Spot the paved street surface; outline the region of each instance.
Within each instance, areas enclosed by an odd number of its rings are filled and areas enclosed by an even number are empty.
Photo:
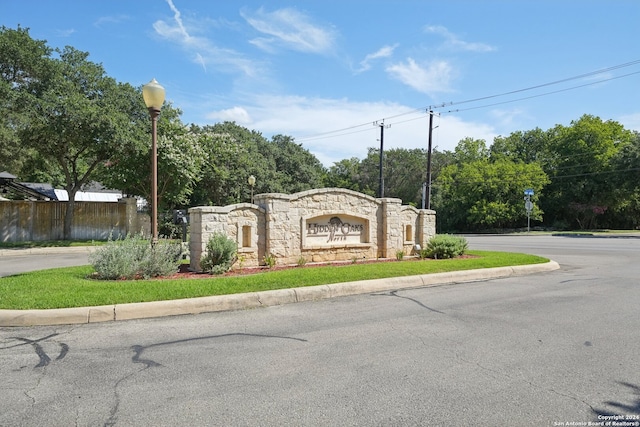
[[[0,250],[0,277],[18,274],[24,272],[40,270],[61,267],[67,267],[84,265],[88,265],[89,248],[79,247],[72,247],[70,248],[50,248],[24,249],[8,249]]]
[[[561,270],[531,276],[348,297],[250,310],[156,319],[55,327],[0,328],[0,426],[44,426],[140,426],[214,425],[219,426],[541,426],[577,425],[608,421],[640,423],[640,279],[640,238],[579,238],[540,236],[468,237],[471,248],[536,253],[560,262]]]

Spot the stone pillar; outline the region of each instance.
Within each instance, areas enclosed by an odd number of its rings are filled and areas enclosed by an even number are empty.
[[[401,206],[402,202],[400,199],[390,198],[379,199],[382,201],[382,213],[381,217],[382,223],[382,237],[381,258],[390,258],[395,257],[396,251],[403,250],[403,235],[401,223]]]
[[[419,226],[418,231],[418,242],[423,249],[425,248],[428,242],[432,237],[436,235],[436,212],[433,210],[425,210],[419,210],[418,222]]]
[[[200,260],[206,248],[209,238],[216,232],[227,234],[226,225],[227,223],[228,209],[217,207],[195,207],[188,210],[190,217],[190,237],[189,241],[190,263],[190,269],[194,271],[201,271]]]
[[[189,216],[189,243],[190,265],[190,269],[194,271],[200,271],[200,260],[204,248],[202,239],[203,231],[202,208],[191,208],[188,210]]]
[[[137,199],[128,197],[119,199],[118,198],[118,203],[125,205],[125,224],[121,229],[125,236],[129,234],[135,235],[141,232],[141,226],[138,220],[137,203]]]
[[[289,196],[282,194],[262,194],[259,200],[256,200],[256,204],[265,209],[265,232],[266,240],[265,255],[273,254],[277,260],[281,260],[290,256],[293,252],[291,222],[290,213],[291,205]]]

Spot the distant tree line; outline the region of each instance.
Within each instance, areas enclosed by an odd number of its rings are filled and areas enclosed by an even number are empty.
[[[464,138],[453,151],[432,151],[431,208],[438,211],[438,232],[455,232],[521,228],[527,225],[523,197],[525,189],[534,189],[532,224],[556,229],[633,228],[640,226],[640,134],[617,123],[586,114],[568,126],[522,131],[495,138],[489,147],[484,139]],[[43,40],[32,40],[28,29],[0,27],[0,171],[7,170],[24,181],[52,183],[67,190],[70,197],[94,180],[131,196],[150,197],[150,119],[139,88],[113,80],[100,65],[88,60],[88,54],[69,47],[54,50]],[[254,193],[292,193],[313,188],[342,187],[377,196],[380,150],[370,147],[366,157],[345,159],[325,168],[316,157],[289,136],[279,135],[269,138],[231,122],[202,126],[182,123],[180,109],[165,102],[158,123],[158,189],[160,209],[167,210],[202,205],[223,205],[250,201],[249,175],[256,176]],[[427,166],[427,149],[396,149],[384,150],[384,195],[421,207]]]
[[[546,131],[539,129],[514,132],[510,135],[496,137],[489,147],[484,140],[469,138],[462,139],[453,151],[433,151],[432,156],[432,179],[431,208],[437,211],[438,231],[443,232],[457,232],[523,228],[527,225],[523,190],[532,189],[533,210],[531,214],[532,225],[553,229],[592,229],[599,228],[630,229],[640,227],[640,133],[624,129],[623,125],[611,120],[605,121],[590,115],[584,115],[567,126],[558,125]],[[420,207],[422,202],[422,184],[426,178],[427,149],[392,149],[384,152],[385,197],[400,197],[405,202]],[[377,187],[379,151],[371,148],[366,158],[361,161],[355,158],[338,162],[327,170],[325,185],[345,187],[375,195]]]

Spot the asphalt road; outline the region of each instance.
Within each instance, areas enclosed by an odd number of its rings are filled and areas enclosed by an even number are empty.
[[[18,274],[20,273],[40,270],[61,267],[70,267],[74,266],[87,265],[90,249],[85,247],[72,247],[70,248],[53,248],[0,250],[0,277]]]
[[[560,270],[539,275],[348,297],[260,309],[167,318],[56,327],[0,328],[0,426],[134,425],[172,426],[181,425],[250,426],[561,426],[614,421],[640,425],[640,316],[640,238],[571,238],[544,236],[518,237],[468,237],[472,248],[524,252],[546,256],[562,264]]]

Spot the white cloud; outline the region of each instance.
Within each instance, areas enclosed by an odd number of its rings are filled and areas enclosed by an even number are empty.
[[[445,38],[445,42],[444,47],[449,49],[456,50],[479,52],[485,52],[496,51],[495,47],[483,43],[471,42],[467,42],[462,40],[456,35],[452,33],[446,28],[442,26],[425,26],[425,31],[439,35]]]
[[[118,24],[130,20],[130,17],[126,15],[119,15],[115,16],[107,16],[101,17],[95,21],[93,25],[99,28],[103,26],[105,24]]]
[[[493,121],[501,128],[515,128],[521,125],[523,121],[527,121],[534,118],[526,113],[523,109],[519,108],[513,108],[511,109],[495,109],[490,111],[489,115],[496,120]]]
[[[386,70],[392,77],[422,93],[430,95],[434,93],[451,91],[449,84],[453,74],[453,70],[450,64],[445,61],[435,61],[425,65],[418,64],[414,59],[408,58],[406,63],[398,63],[388,66]]]
[[[471,122],[467,122],[456,116],[444,116],[434,121],[434,127],[437,123],[438,127],[434,132],[434,145],[441,151],[446,150],[451,151],[456,147],[460,140],[468,137],[485,140],[487,146],[492,145],[494,138],[498,135],[494,127],[485,123]]]
[[[171,9],[174,13],[174,19],[177,25],[175,30],[185,41],[190,42],[191,38],[183,24],[180,11],[176,8],[172,1],[173,0],[167,0],[167,3]]]
[[[182,18],[181,12],[175,6],[172,0],[165,0],[174,14],[173,21],[169,22],[162,20],[157,21],[152,25],[155,31],[159,36],[176,44],[192,56],[193,62],[201,66],[206,70],[206,64],[214,64],[219,71],[234,72],[239,71],[248,76],[254,76],[259,74],[260,68],[258,64],[246,58],[239,53],[230,49],[219,48],[215,44],[205,37],[200,37],[191,35]]]
[[[57,36],[62,37],[69,37],[77,31],[74,29],[68,29],[66,30],[57,30],[56,32]]]
[[[377,51],[373,53],[366,55],[363,61],[360,62],[360,68],[355,73],[360,73],[369,70],[371,67],[371,62],[377,59],[390,57],[393,53],[393,51],[397,48],[398,44],[391,46],[388,45],[384,46]]]
[[[392,125],[385,130],[384,143],[385,150],[392,148],[427,148],[428,128],[428,115],[424,112],[392,102],[356,102],[344,99],[310,98],[298,96],[282,96],[262,95],[246,100],[244,104],[230,109],[217,111],[207,114],[209,119],[236,121],[239,125],[260,130],[267,138],[276,134],[290,135],[312,153],[327,167],[338,161],[352,157],[365,158],[369,147],[379,148],[380,128],[373,122],[407,112],[410,112],[399,117],[385,120],[385,124]],[[466,137],[485,139],[489,145],[497,134],[491,126],[482,123],[466,122],[455,116],[435,117],[434,126],[438,126],[434,132],[433,146],[441,150],[453,150],[460,140]]]
[[[250,116],[246,109],[242,107],[236,106],[235,107],[228,109],[212,112],[206,115],[206,119],[215,120],[221,122],[227,121],[232,122],[236,122],[238,125],[245,126],[251,125],[252,121]]]
[[[196,53],[196,57],[195,61],[201,65],[202,65],[203,69],[205,72],[207,71],[206,66],[206,62],[202,55],[200,53]]]
[[[618,121],[626,128],[624,129],[634,130],[640,132],[640,112],[621,116]]]
[[[256,30],[270,37],[261,37],[251,40],[251,43],[264,50],[273,51],[274,46],[279,45],[294,50],[310,53],[328,53],[334,48],[335,33],[333,29],[321,27],[310,22],[309,17],[291,8],[280,9],[273,12],[267,12],[262,7],[253,13],[244,8],[241,12],[242,17]]]

